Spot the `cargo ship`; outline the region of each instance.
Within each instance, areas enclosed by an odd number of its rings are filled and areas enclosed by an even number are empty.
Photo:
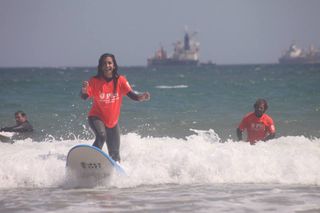
[[[147,59],[147,65],[150,66],[176,66],[191,65],[195,65],[193,66],[199,65],[199,49],[200,43],[194,40],[194,37],[195,33],[189,34],[191,33],[186,32],[183,41],[178,41],[174,43],[174,50],[173,55],[169,57],[166,52],[162,46],[158,49],[153,57]]]
[[[278,60],[280,64],[319,64],[320,62],[320,51],[312,46],[306,51],[302,49],[297,47],[295,44],[291,44],[290,48],[281,56]]]

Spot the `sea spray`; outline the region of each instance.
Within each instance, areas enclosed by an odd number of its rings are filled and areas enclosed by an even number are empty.
[[[122,165],[128,174],[127,178],[114,175],[109,187],[134,187],[140,185],[173,184],[242,183],[287,184],[320,185],[320,138],[311,139],[301,136],[280,137],[268,142],[259,142],[253,146],[248,143],[229,140],[224,143],[219,143],[219,139],[213,139],[214,131],[210,130],[206,133],[202,131],[185,139],[181,139],[169,137],[142,137],[135,133],[122,135],[121,149]],[[22,140],[12,144],[0,143],[1,153],[0,160],[1,164],[0,171],[0,188],[33,187],[60,187],[66,181],[65,172],[65,160],[68,152],[75,144],[92,144],[92,140],[70,140],[46,142],[36,142],[28,140]],[[106,145],[102,149],[107,152]]]

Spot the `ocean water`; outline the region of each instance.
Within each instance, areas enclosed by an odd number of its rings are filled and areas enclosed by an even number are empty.
[[[65,169],[66,156],[70,148],[77,144],[92,144],[94,137],[87,123],[87,113],[90,108],[90,101],[84,101],[79,98],[81,82],[96,74],[95,68],[70,67],[56,68],[0,68],[0,127],[14,124],[13,112],[24,109],[35,129],[33,134],[24,136],[18,135],[13,136],[14,143],[0,143],[0,212],[181,212],[320,212],[320,65],[231,65],[211,67],[188,67],[160,69],[141,67],[122,67],[118,73],[125,75],[134,89],[139,92],[147,91],[151,92],[151,101],[139,103],[124,97],[120,121],[121,131],[121,150],[122,164],[129,176],[125,177],[114,174],[110,182],[93,188],[72,188],[67,180]],[[274,119],[277,131],[276,138],[266,143],[261,142],[252,147],[247,143],[236,141],[235,129],[245,114],[253,110],[253,104],[257,98],[265,98],[269,104],[268,114]]]

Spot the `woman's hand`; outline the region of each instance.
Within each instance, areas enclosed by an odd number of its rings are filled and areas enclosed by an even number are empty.
[[[87,89],[89,85],[89,82],[87,81],[83,81],[82,86],[82,91],[81,89],[82,94],[88,94],[88,90]]]
[[[151,97],[149,92],[144,92],[143,94],[139,95],[139,101],[146,101],[150,100],[150,96]]]

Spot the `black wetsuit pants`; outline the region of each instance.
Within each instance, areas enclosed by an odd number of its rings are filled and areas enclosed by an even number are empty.
[[[111,128],[106,127],[102,121],[97,117],[91,116],[89,116],[88,119],[89,124],[92,130],[93,130],[96,137],[95,142],[94,140],[93,146],[102,149],[105,141],[107,144],[108,152],[112,159],[116,161],[120,162],[119,147],[120,149],[120,129],[118,123],[115,127]]]

